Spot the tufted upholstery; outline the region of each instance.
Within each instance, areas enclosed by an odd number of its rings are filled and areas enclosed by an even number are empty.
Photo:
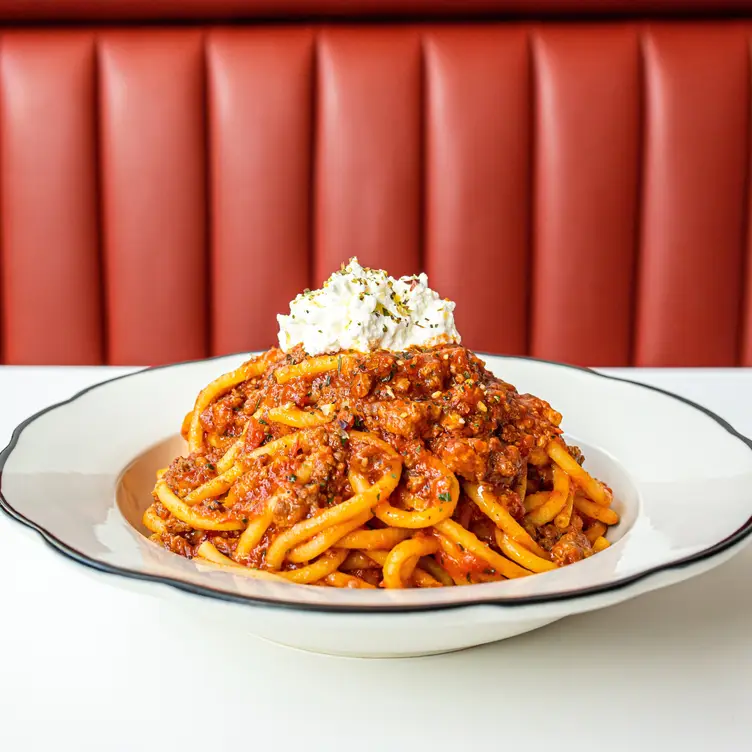
[[[638,23],[623,19],[597,22],[392,23],[150,27],[36,27],[0,31],[0,191],[2,355],[6,363],[160,363],[267,346],[275,341],[275,315],[302,288],[318,283],[350,255],[399,275],[427,269],[432,286],[457,301],[457,320],[466,343],[473,348],[597,365],[752,365],[752,279],[750,275],[750,57],[752,26],[743,20]],[[0,0],[0,18],[13,18],[15,3]],[[59,1],[61,10],[85,5]]]

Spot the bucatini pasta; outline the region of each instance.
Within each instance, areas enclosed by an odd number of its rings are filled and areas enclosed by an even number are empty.
[[[183,426],[189,451],[161,472],[143,521],[155,541],[174,552],[237,573],[271,575],[281,581],[330,587],[369,588],[437,587],[481,583],[547,572],[606,549],[608,527],[618,523],[610,489],[583,469],[580,451],[562,441],[559,414],[541,399],[523,394],[490,373],[475,354],[456,344],[443,344],[401,351],[343,352],[329,356],[307,356],[301,347],[286,353],[274,348],[213,381],[201,392]]]

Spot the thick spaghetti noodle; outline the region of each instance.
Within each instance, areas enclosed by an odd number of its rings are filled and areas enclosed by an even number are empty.
[[[581,453],[561,440],[560,417],[545,401],[522,393],[491,374],[478,357],[459,345],[440,345],[395,352],[382,350],[307,357],[300,346],[286,354],[275,348],[211,382],[200,394],[182,426],[189,452],[158,473],[153,502],[142,518],[153,540],[178,554],[247,576],[332,587],[363,588],[439,587],[496,581],[549,571],[583,559],[608,547],[607,528],[618,523],[610,489],[583,470]]]

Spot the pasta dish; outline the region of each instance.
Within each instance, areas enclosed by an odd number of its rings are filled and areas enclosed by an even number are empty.
[[[182,424],[187,451],[158,473],[153,498],[142,519],[153,540],[173,552],[244,576],[331,587],[388,588],[457,586],[498,581],[546,572],[584,559],[608,547],[607,528],[620,522],[608,487],[585,471],[581,451],[562,440],[561,417],[546,401],[521,392],[487,370],[482,360],[459,343],[449,304],[424,285],[424,276],[395,280],[353,263],[337,274],[361,280],[365,298],[376,297],[366,314],[356,307],[363,301],[335,274],[322,291],[297,297],[290,311],[318,309],[304,331],[281,317],[280,344],[206,385]],[[337,298],[336,323],[321,324],[322,317],[331,315],[325,295]],[[377,339],[373,319],[387,319]],[[414,337],[408,327],[428,329]],[[367,274],[381,275],[372,285]],[[378,302],[382,291],[391,303]]]

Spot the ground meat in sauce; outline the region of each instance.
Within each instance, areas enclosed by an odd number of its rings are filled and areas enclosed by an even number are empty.
[[[592,550],[588,540],[581,532],[574,531],[563,534],[551,548],[550,551],[553,561],[560,566],[564,566],[581,560],[591,555]]]
[[[525,471],[529,492],[551,489],[550,469],[528,465],[527,456],[560,434],[561,415],[540,398],[520,393],[511,385],[492,375],[477,356],[459,345],[444,345],[431,348],[413,348],[405,352],[343,353],[336,370],[279,384],[273,374],[278,367],[304,361],[305,355],[299,347],[286,355],[275,349],[264,355],[269,365],[264,374],[240,384],[208,406],[199,416],[209,451],[173,461],[163,478],[180,498],[218,475],[217,461],[246,429],[240,459],[244,472],[222,503],[212,502],[201,507],[205,512],[247,521],[272,498],[273,533],[281,531],[353,496],[347,473],[352,466],[371,479],[379,475],[384,459],[365,446],[348,440],[348,430],[368,430],[394,446],[404,459],[402,480],[390,503],[398,505],[406,492],[428,504],[441,492],[428,460],[434,455],[461,480],[488,483],[514,518],[522,521],[525,511],[520,497],[513,491]],[[291,404],[301,408],[331,406],[337,418],[315,432],[312,452],[306,449],[244,461],[244,457],[262,445],[297,430],[269,420],[268,409]],[[558,565],[564,565],[591,555],[592,549],[581,531],[582,522],[576,515],[579,526],[563,531],[550,524],[532,532]],[[197,533],[162,509],[167,526],[159,542],[179,554],[190,557],[207,534]],[[493,524],[464,496],[453,517],[494,547]],[[472,571],[479,576],[487,566],[467,554],[463,560],[446,565],[458,578]],[[239,534],[232,532],[212,538],[220,551],[231,554]],[[371,583],[380,573],[379,569],[357,573]],[[583,456],[576,446],[569,451],[580,464]],[[254,566],[263,566],[261,555],[255,552]],[[187,435],[189,415],[183,425],[183,435]]]

